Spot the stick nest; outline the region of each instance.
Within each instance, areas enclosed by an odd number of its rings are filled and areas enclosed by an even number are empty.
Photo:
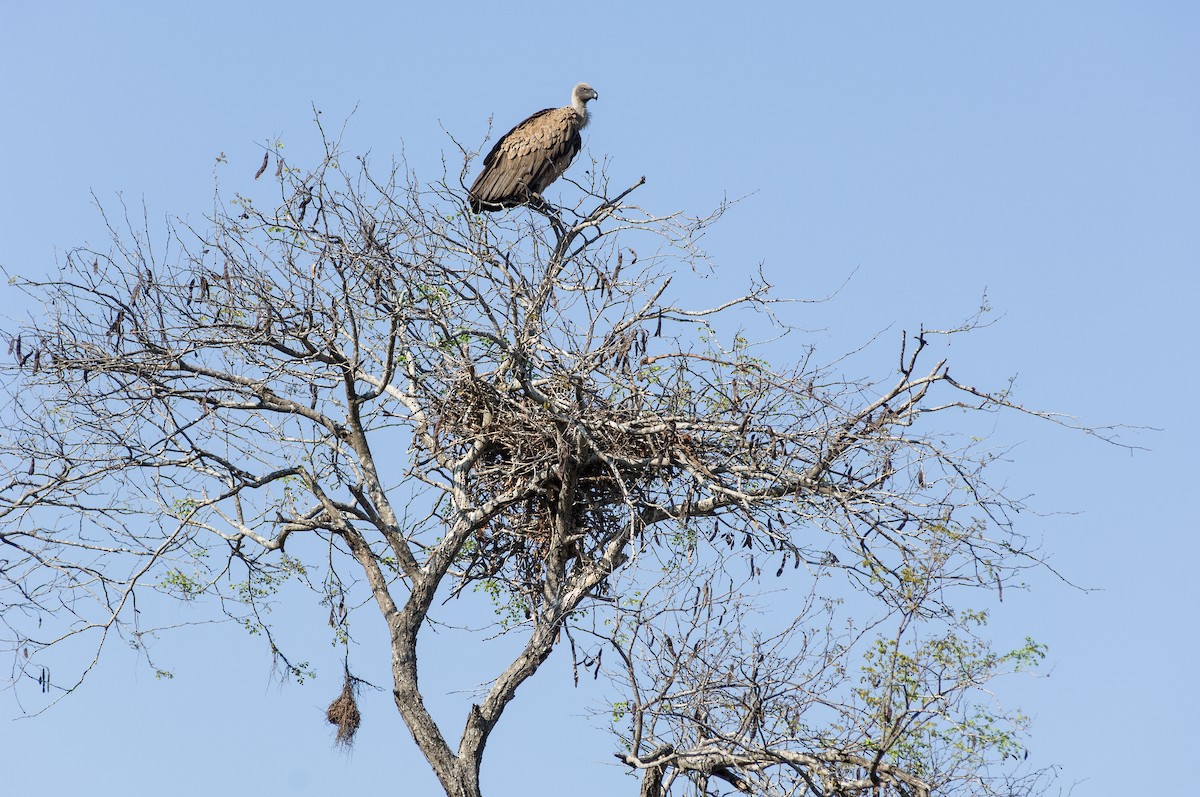
[[[511,502],[476,533],[473,555],[480,566],[473,574],[480,577],[495,575],[506,564],[523,562],[531,569],[545,554],[557,531],[572,547],[567,555],[579,555],[589,540],[602,539],[629,522],[631,509],[647,492],[652,482],[670,468],[679,438],[671,424],[626,404],[617,405],[595,394],[567,386],[538,385],[550,401],[541,401],[517,391],[501,391],[482,379],[465,377],[452,383],[438,409],[438,445],[452,450],[457,457],[481,441],[482,451],[468,485],[471,500],[479,507],[500,498]]]

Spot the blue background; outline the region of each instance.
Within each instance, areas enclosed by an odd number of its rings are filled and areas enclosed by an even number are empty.
[[[214,171],[228,195],[248,188],[266,145],[279,138],[300,162],[315,152],[314,105],[332,130],[346,123],[345,148],[384,161],[403,156],[419,177],[461,165],[448,135],[481,147],[492,115],[499,133],[535,109],[566,103],[572,84],[585,79],[599,90],[584,154],[607,160],[615,186],[648,177],[637,202],[657,212],[706,212],[726,197],[743,199],[705,239],[717,276],[681,280],[694,302],[739,290],[761,262],[781,295],[834,300],[797,306],[790,318],[828,358],[880,336],[861,368],[883,376],[902,330],[953,325],[973,312],[986,290],[995,324],[951,348],[952,369],[959,381],[996,386],[1015,373],[1020,401],[1078,416],[1084,423],[1153,427],[1121,438],[1149,450],[1132,452],[1051,426],[1002,417],[983,430],[1008,449],[1002,477],[1038,511],[1019,518],[1056,568],[1089,593],[1038,572],[1029,592],[1007,592],[992,630],[1000,642],[1032,635],[1051,649],[1040,675],[1005,679],[996,689],[1036,717],[1030,755],[1039,765],[1058,764],[1074,795],[1118,795],[1188,770],[1197,749],[1195,519],[1197,268],[1200,263],[1200,5],[1188,2],[824,3],[229,3],[6,3],[0,43],[0,263],[15,274],[41,275],[65,248],[107,238],[90,193],[112,208],[118,193],[155,228],[168,212],[196,221],[211,211]],[[264,645],[236,628],[203,624],[160,639],[151,655],[177,677],[161,681],[117,640],[84,688],[40,717],[0,723],[4,791],[13,794],[330,794],[382,789],[431,794],[438,789],[383,691],[363,695],[364,726],[353,754],[333,750],[322,710],[340,687],[340,653],[326,643],[320,607],[303,606],[280,618],[302,636],[310,628],[320,677],[304,685],[278,683]],[[485,764],[485,790],[496,794],[564,788],[579,795],[635,793],[593,717],[599,693],[571,688],[568,665],[558,653],[502,719]],[[452,703],[467,649],[447,654],[426,686]],[[386,653],[363,624],[361,658],[379,662],[368,678],[387,687]],[[42,708],[29,690],[1,702],[5,718]],[[201,623],[212,614],[186,606],[169,608],[165,623]],[[0,287],[7,316],[23,310],[11,287]]]

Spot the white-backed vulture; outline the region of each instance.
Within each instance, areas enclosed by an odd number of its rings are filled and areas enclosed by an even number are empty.
[[[598,94],[589,84],[581,83],[573,88],[571,104],[565,107],[544,109],[531,115],[499,139],[484,159],[484,168],[469,190],[470,208],[477,213],[516,206],[532,200],[540,201],[542,192],[564,172],[581,148],[580,130],[588,123],[587,101],[598,98]]]

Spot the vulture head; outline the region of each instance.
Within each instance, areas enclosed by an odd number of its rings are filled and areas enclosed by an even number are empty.
[[[572,94],[572,105],[577,112],[581,114],[586,118],[587,114],[586,107],[586,103],[590,100],[598,99],[598,94],[588,83],[579,83],[574,88]]]

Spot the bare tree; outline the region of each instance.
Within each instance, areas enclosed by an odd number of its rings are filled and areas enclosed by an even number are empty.
[[[21,679],[49,684],[41,663],[64,640],[90,638],[98,652],[114,632],[139,641],[153,596],[216,597],[224,611],[264,635],[282,666],[301,676],[305,668],[276,641],[263,607],[282,582],[298,582],[320,594],[336,634],[349,634],[352,615],[373,603],[387,623],[396,707],[448,796],[477,796],[483,751],[506,706],[560,643],[621,694],[611,703],[623,763],[643,771],[643,795],[732,790],[766,794],[924,794],[999,784],[994,763],[1016,752],[1021,719],[975,709],[979,689],[992,675],[1036,660],[1037,644],[1001,656],[970,631],[984,619],[954,604],[959,587],[991,588],[1038,559],[1009,524],[1015,504],[985,480],[988,447],[947,434],[972,416],[1018,408],[1007,395],[957,383],[930,343],[960,330],[903,335],[894,373],[881,380],[850,379],[809,351],[783,369],[766,362],[734,325],[751,312],[786,333],[765,280],[708,307],[681,307],[667,292],[679,268],[705,268],[696,240],[716,217],[655,216],[630,201],[641,181],[621,191],[594,176],[575,207],[523,209],[484,218],[466,212],[461,180],[423,185],[404,170],[343,169],[333,143],[315,171],[300,171],[279,160],[280,205],[267,211],[243,196],[221,204],[203,229],[177,223],[159,249],[138,222],[113,219],[111,249],[71,251],[55,277],[16,280],[46,312],[10,334],[0,513],[0,608]],[[523,644],[454,729],[434,722],[418,679],[417,636],[442,602],[468,589],[485,589],[502,611],[501,628]],[[774,607],[798,606],[774,632],[748,618],[762,570],[789,578]],[[350,666],[329,715],[345,742],[358,726]],[[880,609],[869,623],[847,626],[834,597],[841,591]],[[65,694],[79,685],[95,661],[89,658],[72,679],[54,678]]]

